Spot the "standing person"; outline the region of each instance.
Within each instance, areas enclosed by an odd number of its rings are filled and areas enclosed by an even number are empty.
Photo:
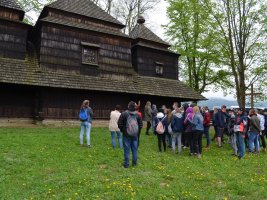
[[[170,126],[171,127],[172,112],[171,109],[167,109],[166,112],[167,124],[167,128],[165,129],[167,138],[168,140],[168,147],[171,148],[172,148],[172,132],[168,127]]]
[[[110,116],[109,129],[111,133],[112,146],[115,150],[116,146],[115,135],[117,135],[119,147],[122,148],[123,148],[122,139],[121,135],[120,130],[118,127],[118,120],[121,114],[120,111],[120,106],[118,105],[116,105],[115,110],[111,112]]]
[[[133,166],[137,166],[138,154],[138,134],[139,130],[141,130],[142,126],[142,122],[139,115],[137,114],[136,110],[136,106],[137,106],[135,102],[131,101],[128,105],[128,110],[122,113],[119,118],[118,122],[118,126],[121,131],[122,131],[123,135],[124,158],[124,160],[123,167],[128,168],[130,164],[129,162],[130,156],[130,151],[132,151],[133,162]]]
[[[264,134],[267,138],[267,109],[265,109],[264,112],[264,120],[265,118],[264,122],[265,120],[264,127]]]
[[[157,107],[154,103],[152,106],[152,113],[151,111],[152,116],[152,120],[151,125],[153,133],[154,132],[154,128],[155,126],[154,121],[155,123],[155,118],[158,112]]]
[[[263,150],[266,151],[266,144],[264,131],[265,127],[264,128],[265,123],[265,119],[264,115],[260,113],[258,109],[255,109],[255,112],[260,122],[260,126],[261,130],[260,135],[259,137],[262,144]]]
[[[194,114],[193,113],[193,109],[192,107],[188,107],[185,113],[186,113],[185,117],[186,115],[184,122],[185,130],[185,134],[187,134],[188,143],[190,147],[190,155],[193,155],[195,152],[193,146],[194,148],[193,143],[193,126],[194,128],[193,121]]]
[[[189,137],[188,139],[189,135],[185,132],[185,125],[184,128],[182,135],[182,145],[185,149],[186,148],[190,146],[189,143]],[[184,103],[182,106],[184,111],[183,113],[183,117],[185,120],[186,116],[186,111],[189,106],[187,103]]]
[[[193,119],[193,123],[194,125],[192,129],[193,131],[193,147],[194,151],[197,155],[197,158],[201,158],[202,152],[202,135],[204,130],[203,121],[204,121],[203,117],[200,112],[200,110],[198,106],[194,106],[193,109],[193,114],[194,112]]]
[[[261,130],[260,126],[260,122],[256,114],[254,109],[250,109],[249,114],[249,147],[249,152],[252,153],[253,151],[254,145],[255,147],[255,153],[259,153],[260,148],[259,147],[259,135]]]
[[[217,125],[216,116],[218,112],[218,108],[214,108],[213,112],[212,121],[214,129],[214,134],[215,132],[213,139],[212,138],[213,142],[215,139],[216,144],[218,144],[217,139],[217,130],[218,126]]]
[[[218,111],[215,116],[215,120],[217,124],[217,133],[216,137],[217,139],[218,147],[222,147],[222,141],[223,135],[226,125],[226,121],[225,114],[224,114],[226,111],[226,106],[223,105]]]
[[[149,130],[151,126],[152,115],[151,102],[149,101],[148,100],[145,106],[144,115],[144,121],[148,122],[147,123],[146,131],[146,135],[149,135]]]
[[[136,107],[136,111],[139,116],[142,122],[143,118],[142,113],[140,111],[140,101],[138,101],[138,103]],[[138,148],[140,143],[140,142],[141,128],[138,133]]]
[[[210,137],[209,133],[211,118],[209,110],[207,106],[206,105],[203,109],[204,115],[204,123],[203,121],[204,128],[204,132],[207,142],[206,148],[210,148]]]
[[[178,153],[181,153],[182,149],[181,139],[183,130],[184,130],[184,119],[180,109],[176,103],[174,106],[175,110],[171,113],[173,113],[173,116],[171,122],[171,127],[173,132],[172,139],[172,147],[173,153],[176,153],[176,142],[178,146]]]
[[[80,113],[79,111],[79,116],[81,123],[80,128],[81,126],[80,135],[80,145],[83,146],[83,136],[85,131],[86,131],[86,135],[87,147],[91,148],[90,139],[91,127],[93,115],[93,111],[91,107],[88,105],[90,105],[90,101],[88,100],[84,100],[81,106]]]
[[[159,109],[159,111],[155,119],[155,123],[154,131],[156,135],[157,133],[158,142],[158,146],[159,152],[162,152],[162,147],[161,143],[163,144],[164,150],[165,152],[166,150],[166,137],[167,121],[166,116],[164,114],[162,109]]]
[[[234,111],[233,109],[229,114],[231,117],[230,116],[229,127],[229,131],[228,129],[230,142],[232,148],[234,152],[233,155],[238,156],[237,154],[238,152],[237,139],[237,135],[235,133],[235,129],[236,117],[237,117]],[[244,125],[243,126],[244,128]]]
[[[244,141],[245,135],[245,128],[247,121],[245,115],[244,117],[243,109],[239,108],[237,111],[237,115],[235,119],[234,128],[234,133],[236,137],[237,142],[237,146],[238,150],[236,153],[238,152],[239,156],[238,154],[239,159],[243,158],[245,155],[245,145]]]

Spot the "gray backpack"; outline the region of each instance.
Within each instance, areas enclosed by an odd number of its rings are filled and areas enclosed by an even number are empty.
[[[134,137],[138,136],[139,130],[139,128],[136,115],[131,113],[129,113],[126,124],[126,130],[128,135]]]

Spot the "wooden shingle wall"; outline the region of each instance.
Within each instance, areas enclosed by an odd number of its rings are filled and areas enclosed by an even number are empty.
[[[178,55],[173,53],[169,53],[168,51],[163,51],[151,48],[144,47],[140,46],[135,46],[132,50],[132,55],[133,65],[138,74],[142,76],[158,77],[177,80],[178,74]],[[163,75],[157,75],[156,72],[156,63],[162,63],[163,65]]]
[[[1,20],[0,23],[0,57],[10,58],[21,59],[25,59],[26,53],[26,47],[27,33],[28,29],[24,26],[17,23],[11,22],[12,21]]]
[[[79,74],[104,77],[115,76],[123,78],[130,76],[133,70],[131,60],[131,42],[129,39],[125,39],[113,36],[108,36],[104,34],[91,32],[86,30],[81,30],[65,26],[46,23],[44,23],[41,30],[40,53],[40,62],[42,70],[48,70],[65,73],[75,74]],[[99,45],[98,56],[98,66],[94,66],[85,64],[82,64],[82,50],[83,46],[82,43],[90,43]]]

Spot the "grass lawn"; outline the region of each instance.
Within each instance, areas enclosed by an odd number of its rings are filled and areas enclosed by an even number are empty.
[[[44,128],[0,128],[0,199],[111,199],[143,199],[147,200],[160,199],[210,199],[214,200],[263,199],[267,199],[267,156],[264,152],[257,155],[247,155],[243,160],[239,160],[231,155],[232,151],[228,145],[220,149],[212,145],[211,150],[204,149],[202,160],[188,155],[188,150],[184,150],[181,155],[171,153],[170,149],[165,153],[158,153],[156,136],[146,136],[142,132],[139,151],[139,162],[137,167],[126,169],[122,168],[123,153],[121,149],[112,150],[110,135],[107,128],[93,128],[91,138],[93,148],[80,147],[78,142],[79,128]]]

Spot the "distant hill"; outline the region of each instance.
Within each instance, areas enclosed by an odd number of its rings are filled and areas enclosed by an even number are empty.
[[[198,105],[201,106],[207,106],[210,108],[208,109],[213,109],[213,107],[217,106],[221,107],[222,105],[226,105],[227,107],[234,106],[238,106],[238,105],[237,101],[225,100],[227,99],[219,98],[210,98],[210,99],[206,101],[202,101],[198,102]],[[267,102],[257,102],[259,103],[255,103],[255,107],[262,107],[267,108]]]

